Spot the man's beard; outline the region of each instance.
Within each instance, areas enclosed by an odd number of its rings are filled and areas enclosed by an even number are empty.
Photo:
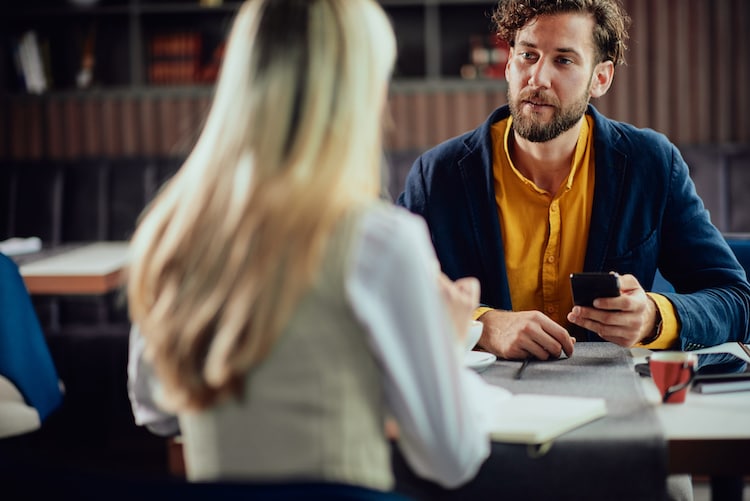
[[[513,122],[512,126],[515,133],[521,137],[531,142],[545,142],[554,139],[577,124],[586,111],[589,100],[589,89],[577,100],[563,109],[558,100],[550,96],[546,96],[541,92],[520,93],[517,99],[512,99],[509,87],[507,96]],[[520,112],[525,101],[530,101],[535,103],[548,105],[553,108],[553,114],[549,123],[541,123],[533,113],[527,115]]]

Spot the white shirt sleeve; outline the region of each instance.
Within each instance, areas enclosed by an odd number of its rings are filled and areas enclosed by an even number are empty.
[[[143,357],[145,346],[145,339],[141,336],[138,327],[132,325],[129,338],[128,379],[127,384],[128,394],[136,424],[147,428],[153,433],[163,436],[169,436],[176,435],[180,433],[178,419],[175,415],[161,409],[157,402],[157,396],[159,389],[159,384],[151,366]]]
[[[449,487],[455,487],[471,479],[488,456],[490,448],[488,403],[506,399],[510,394],[501,388],[491,386],[462,363],[463,351],[454,331],[438,288],[437,274],[439,267],[424,221],[400,208],[367,212],[363,220],[360,239],[355,245],[346,285],[348,297],[355,314],[369,332],[372,349],[382,368],[387,406],[400,427],[399,446],[415,473]],[[495,411],[501,406],[491,405]]]

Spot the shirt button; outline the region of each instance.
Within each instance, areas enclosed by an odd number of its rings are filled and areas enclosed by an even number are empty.
[[[555,313],[556,309],[555,307],[550,305],[551,306],[547,306],[546,311],[551,314],[554,313]]]
[[[547,258],[547,262],[550,263],[554,263],[555,261],[555,257],[553,256],[548,256]]]
[[[553,203],[550,207],[551,212],[556,212],[558,208],[558,207],[557,203]]]

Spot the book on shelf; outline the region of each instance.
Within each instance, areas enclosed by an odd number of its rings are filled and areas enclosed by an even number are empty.
[[[43,125],[44,115],[44,107],[42,102],[38,100],[32,100],[28,105],[25,112],[26,118],[26,125],[25,130],[27,138],[27,153],[29,159],[41,159],[44,155],[44,129]]]
[[[45,154],[45,133],[43,125],[45,114],[44,104],[39,100],[33,99],[22,103],[17,100],[10,101],[4,111],[8,126],[5,132],[5,138],[8,142],[7,147],[8,156],[16,160],[22,160],[41,159]]]
[[[88,140],[83,133],[85,123],[81,103],[76,100],[69,99],[64,101],[62,109],[62,117],[63,131],[64,158],[68,160],[72,160],[80,158],[84,152],[84,140]]]
[[[200,69],[202,46],[202,35],[197,32],[186,31],[154,35],[149,42],[150,59],[148,70],[149,81],[153,84],[190,84],[198,82]]]
[[[8,129],[9,151],[11,158],[20,160],[29,158],[29,153],[28,136],[26,126],[28,118],[27,107],[18,101],[11,101],[8,108],[9,116],[8,123],[14,125]]]
[[[17,73],[26,91],[33,94],[40,94],[46,91],[48,87],[47,75],[45,71],[45,65],[37,35],[34,30],[29,30],[22,34],[14,43],[13,55]]]
[[[157,123],[158,115],[157,108],[158,100],[153,97],[141,99],[137,115],[138,121],[138,135],[137,140],[140,145],[141,152],[147,156],[155,156],[160,154],[159,145],[161,128]]]
[[[135,156],[140,150],[140,146],[137,133],[138,127],[138,107],[137,103],[134,99],[126,98],[121,100],[121,131],[122,153],[126,156]]]
[[[607,415],[606,401],[602,398],[582,397],[559,395],[531,394],[517,394],[501,401],[501,406],[493,417],[491,435],[493,441],[501,442],[531,444],[544,444],[572,430]]]
[[[177,98],[172,96],[163,96],[158,99],[157,109],[159,136],[158,151],[160,155],[167,156],[173,156],[175,148],[179,139],[179,135],[176,129],[176,125],[178,122]]]
[[[121,132],[122,128],[122,118],[119,100],[112,97],[107,97],[102,100],[101,109],[102,145],[102,154],[109,157],[117,157],[122,155],[122,136]]]
[[[205,43],[203,33],[195,31],[180,31],[176,32],[156,34],[149,41],[149,61],[147,69],[148,78],[150,83],[160,85],[201,84],[210,84],[216,81],[225,50],[225,41],[221,41],[212,49]],[[210,53],[209,57],[203,56]]]
[[[47,133],[46,140],[46,152],[49,158],[55,160],[59,160],[65,158],[65,151],[63,127],[63,103],[61,99],[51,99],[47,101],[46,112]]]
[[[81,156],[94,157],[100,155],[102,151],[103,135],[104,130],[101,121],[101,99],[98,98],[94,99],[89,98],[80,101],[76,104],[81,108],[80,112],[81,116]]]

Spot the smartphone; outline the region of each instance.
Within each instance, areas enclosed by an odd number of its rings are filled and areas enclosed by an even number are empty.
[[[615,273],[599,272],[585,272],[581,273],[572,273],[570,276],[574,305],[593,307],[593,302],[595,298],[612,297],[620,296],[619,275]]]

